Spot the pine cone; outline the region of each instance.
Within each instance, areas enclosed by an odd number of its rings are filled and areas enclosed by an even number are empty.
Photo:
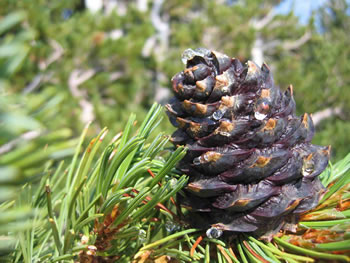
[[[301,214],[315,207],[325,190],[317,176],[328,166],[330,148],[312,145],[311,140],[314,134],[314,126],[310,115],[295,116],[295,104],[292,85],[283,93],[274,84],[269,67],[264,63],[260,69],[254,62],[249,61],[243,66],[239,60],[220,53],[201,48],[194,50],[189,49],[185,51],[182,59],[187,68],[173,77],[172,83],[175,96],[166,107],[170,122],[178,128],[172,136],[172,142],[176,145],[186,145],[188,151],[178,168],[190,178],[180,202],[190,210],[191,225],[207,230],[209,236],[218,236],[223,231],[230,234],[242,232],[248,232],[263,238],[269,238],[281,229],[292,230]]]

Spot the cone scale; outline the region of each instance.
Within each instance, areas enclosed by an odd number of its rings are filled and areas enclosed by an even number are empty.
[[[201,48],[195,50],[189,49],[184,52],[182,59],[187,68],[172,78],[172,84],[175,97],[166,106],[170,121],[177,129],[172,136],[172,142],[176,145],[184,145],[189,149],[177,168],[189,176],[189,182],[183,195],[179,197],[181,204],[190,211],[189,221],[192,226],[207,230],[207,235],[215,237],[225,233],[229,235],[246,232],[269,240],[279,230],[293,230],[301,214],[315,207],[325,190],[317,176],[328,166],[329,154],[329,147],[323,147],[310,144],[314,133],[314,126],[310,115],[296,116],[292,85],[284,93],[275,85],[269,67],[264,63],[261,68],[249,60],[244,66],[239,60],[214,51]]]

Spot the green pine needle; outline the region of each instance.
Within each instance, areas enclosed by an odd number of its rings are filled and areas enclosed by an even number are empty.
[[[350,225],[350,210],[344,204],[342,210],[338,209],[340,199],[349,200],[349,184],[350,154],[341,161],[328,167],[321,177],[323,184],[329,188],[318,207],[304,216],[299,228],[302,234],[307,229],[321,235],[324,229],[331,231],[338,238],[324,243],[314,243],[312,247],[306,246],[314,241],[305,239],[297,246],[291,241],[303,236],[288,234],[274,238],[272,242],[261,241],[249,235],[241,235],[234,240],[206,238],[204,231],[188,228],[183,221],[181,208],[175,206],[172,199],[187,183],[187,178],[178,173],[175,167],[185,154],[186,149],[179,147],[173,152],[166,148],[169,138],[159,134],[150,138],[155,127],[161,118],[162,110],[161,106],[155,104],[139,128],[135,127],[135,115],[131,115],[121,136],[108,144],[105,140],[107,129],[103,130],[86,145],[88,126],[84,131],[76,147],[75,153],[70,162],[50,163],[41,174],[41,181],[29,181],[23,189],[25,199],[13,199],[0,204],[0,222],[5,223],[11,221],[13,235],[0,238],[8,240],[18,240],[17,244],[9,241],[9,246],[0,246],[0,251],[8,250],[6,258],[18,262],[42,261],[53,262],[63,261],[68,262],[78,261],[83,256],[113,256],[119,258],[119,262],[130,262],[145,259],[153,260],[165,255],[184,262],[314,262],[318,259],[350,262],[349,256],[350,238],[347,232]],[[27,219],[29,214],[35,219],[35,224]],[[343,255],[331,253],[335,251],[344,251]],[[196,240],[201,236],[203,237],[198,245]],[[22,223],[16,225],[15,220]]]

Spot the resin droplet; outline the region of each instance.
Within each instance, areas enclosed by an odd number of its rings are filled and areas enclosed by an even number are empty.
[[[176,231],[179,231],[181,229],[180,225],[177,224],[172,221],[168,220],[165,223],[165,228],[167,232],[172,233]]]
[[[228,137],[230,137],[231,134],[227,132],[220,131],[220,135]]]
[[[267,116],[267,114],[264,114],[257,111],[254,115],[257,120],[262,120],[266,118]]]
[[[223,117],[224,113],[223,111],[219,110],[215,111],[212,115],[213,119],[218,120],[219,120]]]
[[[147,234],[145,230],[141,229],[140,228],[138,236],[138,240],[140,243],[144,243],[146,242]]]
[[[201,163],[201,157],[196,157],[198,158],[194,158],[193,163],[195,165],[200,165]]]
[[[173,178],[169,180],[170,183],[170,187],[173,188],[175,187],[178,181],[177,179]]]
[[[314,170],[312,166],[311,168],[310,166],[308,167],[303,167],[302,170],[302,175],[304,176],[308,176],[313,173]]]
[[[206,232],[207,237],[210,238],[218,238],[222,236],[223,232],[222,230],[212,227],[213,228],[208,229]]]

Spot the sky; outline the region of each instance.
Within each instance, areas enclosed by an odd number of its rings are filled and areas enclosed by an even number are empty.
[[[313,11],[320,7],[322,4],[326,2],[326,0],[285,0],[275,8],[276,12],[282,14],[286,14],[291,10],[293,10],[294,14],[298,17],[299,17],[301,23],[303,24],[307,24],[312,12]]]

